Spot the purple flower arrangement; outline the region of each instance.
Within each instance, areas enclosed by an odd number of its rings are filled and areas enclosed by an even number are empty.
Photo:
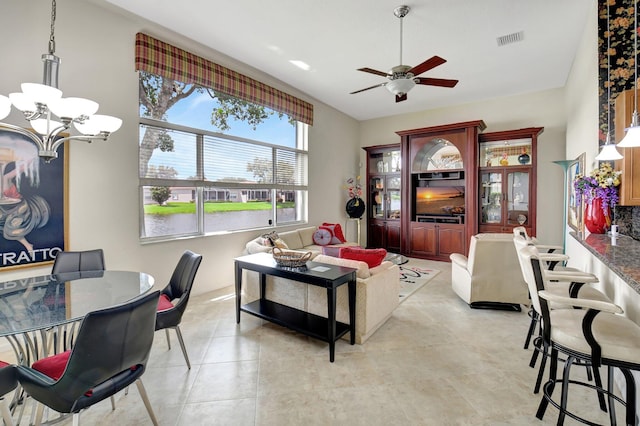
[[[583,200],[589,204],[596,198],[602,199],[602,209],[607,213],[609,209],[614,207],[619,201],[618,189],[617,188],[620,184],[620,176],[623,171],[614,171],[610,163],[606,162],[601,164],[599,168],[592,171],[589,176],[577,175],[573,182],[577,204]]]

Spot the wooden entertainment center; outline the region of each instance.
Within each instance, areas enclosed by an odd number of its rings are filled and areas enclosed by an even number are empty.
[[[536,205],[536,165],[537,137],[544,129],[539,127],[489,133],[480,133],[487,127],[482,120],[478,120],[395,132],[401,137],[400,144],[366,147],[367,155],[367,247],[383,247],[390,251],[413,257],[448,261],[451,253],[467,253],[471,236],[481,232],[512,232],[513,227],[522,225],[535,236]]]

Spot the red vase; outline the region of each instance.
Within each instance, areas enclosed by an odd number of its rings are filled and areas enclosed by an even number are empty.
[[[602,208],[602,199],[598,197],[592,200],[591,203],[586,203],[584,214],[584,223],[589,232],[597,234],[604,234],[610,225],[610,208],[606,207],[606,213]]]

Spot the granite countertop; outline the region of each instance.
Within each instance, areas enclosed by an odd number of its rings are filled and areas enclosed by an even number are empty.
[[[614,239],[610,236],[606,234],[590,234],[585,238],[572,231],[571,235],[615,273],[631,286],[636,292],[640,293],[640,242],[626,235],[619,235]]]

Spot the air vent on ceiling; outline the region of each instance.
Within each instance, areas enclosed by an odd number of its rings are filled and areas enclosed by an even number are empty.
[[[510,44],[522,41],[524,37],[523,31],[518,31],[520,32],[512,33],[507,35],[501,36],[497,38],[497,43],[499,47]]]

